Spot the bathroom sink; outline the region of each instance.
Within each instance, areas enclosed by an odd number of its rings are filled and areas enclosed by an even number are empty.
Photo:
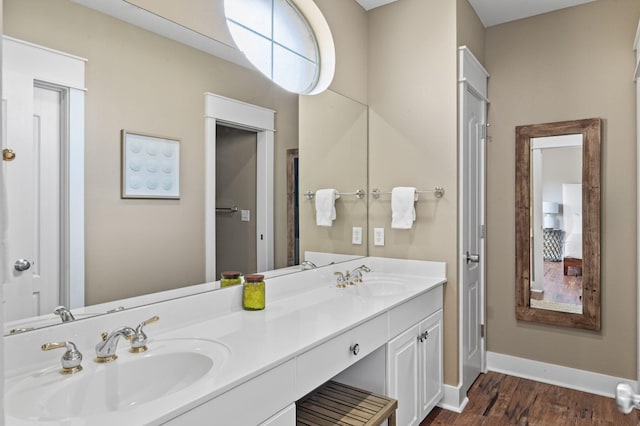
[[[86,420],[82,424],[93,424],[88,418],[132,409],[149,402],[168,398],[217,372],[230,355],[229,349],[221,343],[204,339],[149,339],[149,351],[139,354],[130,354],[122,347],[118,352],[119,358],[114,362],[103,364],[94,363],[88,353],[84,356],[83,371],[69,376],[60,375],[58,366],[49,368],[22,379],[7,389],[6,410],[11,417],[34,422],[55,422],[74,419]]]
[[[408,290],[410,282],[405,278],[400,278],[392,275],[382,274],[363,274],[363,282],[347,287],[360,296],[367,297],[382,297],[393,296],[404,293]]]

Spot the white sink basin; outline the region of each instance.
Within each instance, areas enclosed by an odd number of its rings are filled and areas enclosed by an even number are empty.
[[[406,292],[410,283],[406,278],[400,278],[392,275],[380,274],[363,274],[363,282],[347,287],[346,290],[355,292],[358,296],[369,297],[383,297],[394,296]]]
[[[139,354],[130,354],[123,348],[118,350],[119,359],[107,364],[94,363],[90,354],[86,354],[83,362],[84,370],[69,376],[59,375],[59,366],[46,369],[23,379],[7,388],[6,409],[10,417],[33,422],[56,422],[90,418],[118,411],[130,410],[143,404],[172,396],[218,371],[230,355],[229,349],[220,343],[203,339],[179,339],[149,340],[149,351]]]

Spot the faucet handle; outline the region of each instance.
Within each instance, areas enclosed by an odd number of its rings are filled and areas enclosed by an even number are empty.
[[[80,351],[78,351],[74,343],[69,341],[60,342],[46,343],[41,346],[42,351],[47,351],[60,348],[66,348],[66,353],[61,357],[62,369],[59,373],[66,375],[78,372],[82,370],[81,362],[82,360],[82,355]]]
[[[347,286],[349,283],[348,279],[349,273],[344,274],[340,271],[336,271],[332,274],[337,277],[337,282],[336,286],[339,288],[343,288]]]
[[[131,340],[131,347],[129,351],[132,353],[138,353],[146,351],[149,348],[146,346],[147,340],[147,335],[144,333],[143,328],[145,326],[156,322],[159,320],[159,316],[156,315],[140,323],[137,327],[135,331],[135,336]]]

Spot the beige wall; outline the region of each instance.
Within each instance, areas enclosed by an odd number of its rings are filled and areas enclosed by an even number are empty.
[[[640,11],[638,0],[602,0],[591,3],[486,29],[486,66],[491,75],[489,82],[490,99],[487,186],[488,233],[487,246],[487,323],[489,351],[631,379],[636,379],[636,192],[635,87],[631,77],[634,67],[632,45]],[[602,330],[598,332],[567,329],[516,321],[514,305],[514,163],[515,126],[592,117],[603,118],[602,151]]]
[[[329,89],[364,104],[368,104],[368,89],[367,85],[368,77],[368,21],[366,11],[354,0],[315,0],[316,4],[323,14],[331,30],[334,41],[336,53],[336,69],[334,78]]]
[[[367,106],[332,91],[326,91],[321,94],[312,96],[301,96],[299,101],[300,169],[300,192],[325,188],[332,188],[342,192],[354,192],[360,188],[367,190]],[[300,254],[302,259],[306,251],[311,251],[359,255],[367,256],[367,200],[345,195],[335,202],[336,218],[331,227],[321,227],[316,225],[315,200],[307,200],[304,196],[300,197],[299,207],[300,229]],[[363,227],[362,245],[351,245],[352,227]]]
[[[276,110],[275,163],[275,201],[276,267],[286,265],[286,149],[297,147],[297,96],[278,88],[259,74],[64,0],[6,0],[4,4],[6,34],[87,58],[86,75],[87,94],[86,99],[85,199],[86,217],[86,302],[90,304],[186,285],[204,282],[204,92],[212,92]],[[181,200],[120,200],[120,132],[122,128],[181,138]]]
[[[359,188],[367,189],[367,159],[368,113],[366,104],[368,96],[367,78],[368,74],[368,27],[367,12],[354,1],[317,0],[316,3],[330,26],[336,49],[336,67],[335,76],[328,92],[312,96],[299,96],[299,120],[300,188],[301,194],[309,189],[334,188],[340,191],[351,192]],[[319,227],[315,224],[314,201],[309,201],[300,195],[300,254],[302,258],[307,250],[346,254],[367,255],[367,200],[357,200],[353,197],[344,197],[337,202],[337,218],[331,228]],[[351,245],[351,231],[354,226],[363,228],[363,245]]]
[[[467,0],[456,0],[457,8],[457,46],[467,46],[477,59],[484,64],[485,56],[485,28],[476,13]]]
[[[370,200],[369,221],[369,238],[372,242],[373,227],[385,227],[385,247],[369,246],[369,255],[376,256],[441,261],[447,262],[448,283],[445,289],[444,325],[445,383],[457,386],[458,376],[457,349],[458,345],[456,248],[457,244],[457,161],[456,42],[456,2],[433,0],[403,0],[369,11],[369,187],[389,191],[396,186],[414,186],[421,190],[441,185],[447,190],[444,198],[437,200],[431,195],[422,195],[416,207],[417,219],[412,230],[394,230],[390,228],[391,217],[389,196]]]

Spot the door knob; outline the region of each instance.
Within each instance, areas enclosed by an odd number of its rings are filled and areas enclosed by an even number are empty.
[[[24,259],[20,259],[15,262],[14,266],[15,270],[20,271],[20,272],[28,270],[31,266],[31,264],[28,260]]]
[[[10,149],[5,148],[2,152],[4,161],[12,161],[14,160],[16,155],[14,151]]]
[[[466,255],[466,263],[469,264],[470,262],[473,263],[479,263],[479,255],[477,254],[470,254],[467,250]]]

